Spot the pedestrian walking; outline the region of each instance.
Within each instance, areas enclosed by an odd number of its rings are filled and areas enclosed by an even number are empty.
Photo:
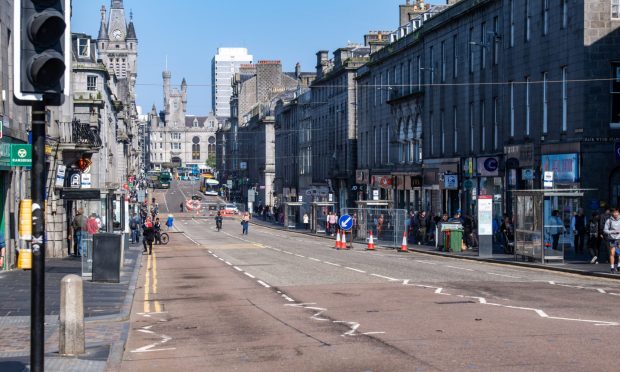
[[[158,218],[156,218],[154,223],[153,226],[155,233],[155,244],[161,244],[161,226],[160,219]]]
[[[588,250],[592,257],[590,262],[598,264],[598,258],[600,255],[600,250],[601,238],[599,233],[599,229],[600,219],[598,213],[593,213],[590,220],[588,224]]]
[[[605,223],[604,232],[607,238],[609,246],[610,254],[609,258],[610,262],[611,269],[611,273],[618,273],[620,269],[620,262],[617,268],[614,265],[615,257],[616,253],[620,253],[620,212],[614,207],[611,211],[611,215]]]
[[[184,203],[181,202],[180,205],[180,212],[183,213],[184,211]]]
[[[242,228],[242,234],[244,235],[248,235],[249,224],[250,216],[248,212],[244,212],[241,222]]]
[[[82,209],[81,208],[77,210],[76,214],[71,223],[74,235],[74,256],[81,256],[83,249],[83,244],[82,240],[86,233],[86,227],[87,219]]]
[[[135,213],[134,212],[130,220],[131,240],[131,242],[135,244],[139,243],[139,233],[140,223],[141,225],[140,217]]]
[[[150,256],[152,253],[152,248],[155,237],[155,232],[154,225],[152,221],[151,217],[147,217],[147,219],[144,224],[143,229],[143,253],[147,253],[147,251]]]
[[[560,236],[565,232],[565,228],[563,223],[561,219],[559,210],[553,210],[550,219],[549,224],[549,232],[552,238],[552,250],[558,250],[559,240]]]
[[[579,208],[578,210],[571,219],[571,230],[574,235],[574,245],[575,252],[578,256],[583,253],[585,239],[587,235],[587,225],[585,216],[582,208]]]
[[[96,213],[92,213],[88,219],[87,221],[86,228],[88,234],[91,235],[98,233],[100,226],[99,222],[97,221],[97,217]]]
[[[309,217],[307,213],[304,213],[303,218],[304,229],[305,228],[307,231],[309,228]]]
[[[173,228],[174,220],[174,218],[172,214],[168,214],[166,222],[167,230],[169,230]]]
[[[331,235],[334,236],[337,226],[338,217],[337,216],[335,212],[331,212],[329,216],[329,221],[331,229]]]

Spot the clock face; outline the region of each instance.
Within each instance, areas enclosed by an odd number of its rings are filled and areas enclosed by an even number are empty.
[[[120,39],[122,35],[121,31],[117,29],[118,30],[114,30],[112,34],[113,38],[118,40],[119,39]]]

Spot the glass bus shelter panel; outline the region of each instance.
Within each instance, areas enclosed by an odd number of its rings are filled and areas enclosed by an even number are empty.
[[[514,198],[515,204],[513,208],[515,212],[515,256],[518,257],[538,260],[542,260],[542,244],[542,223],[540,213],[540,196],[535,194],[528,195],[519,195]]]
[[[341,213],[350,215],[354,218],[353,235],[354,242],[366,242],[372,230],[374,241],[389,246],[396,247],[400,246],[405,231],[406,215],[406,210],[402,209],[374,208],[344,208]]]
[[[327,225],[327,215],[331,212],[335,212],[335,203],[330,205],[313,205],[312,220],[312,226],[313,232],[318,233],[325,233]]]
[[[579,207],[579,198],[567,196],[547,196],[544,198],[545,234],[545,260],[563,261],[568,252],[572,252],[574,243],[572,232],[570,231],[571,219]]]
[[[303,213],[302,209],[305,209],[303,203],[289,203],[285,205],[285,227],[291,229],[296,229],[302,227],[303,223],[302,219]]]

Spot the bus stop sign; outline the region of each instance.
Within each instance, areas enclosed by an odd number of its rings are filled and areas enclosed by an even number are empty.
[[[351,230],[351,229],[353,225],[353,220],[351,216],[349,215],[344,215],[340,217],[339,221],[339,225],[343,230],[347,231]]]

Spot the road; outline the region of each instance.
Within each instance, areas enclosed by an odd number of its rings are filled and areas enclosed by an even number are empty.
[[[613,356],[620,328],[620,281],[583,277],[554,272],[386,250],[368,252],[361,245],[350,251],[335,251],[331,240],[251,225],[249,235],[242,236],[239,221],[225,220],[222,232],[215,232],[213,220],[189,217],[176,221],[183,233],[173,234],[171,245],[157,249],[147,261],[140,278],[141,287],[135,297],[132,324],[122,370],[140,371],[165,370],[179,367],[212,371],[279,371],[300,370],[323,371],[388,371],[392,370],[435,371],[473,370],[490,371],[617,371],[617,360]],[[165,195],[168,202],[191,192],[188,185],[177,185]]]

